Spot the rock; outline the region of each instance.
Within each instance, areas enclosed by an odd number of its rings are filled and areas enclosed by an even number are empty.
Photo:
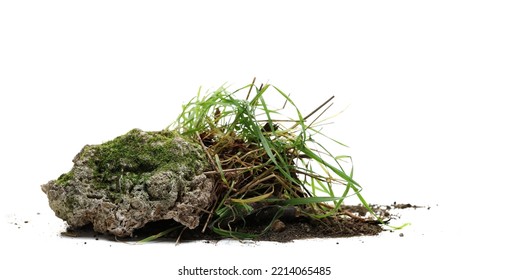
[[[65,221],[72,227],[80,227],[91,223],[96,232],[107,233],[120,237],[132,236],[134,230],[142,227],[149,222],[172,219],[191,229],[198,227],[203,208],[205,210],[209,206],[213,198],[212,192],[213,180],[202,174],[209,166],[201,146],[171,131],[145,132],[135,128],[128,133],[100,145],[86,145],[74,159],[74,165],[71,171],[45,184],[41,188],[47,195],[50,206],[57,216]]]

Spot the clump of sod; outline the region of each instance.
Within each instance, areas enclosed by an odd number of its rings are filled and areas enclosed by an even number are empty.
[[[204,209],[203,232],[209,229],[222,236],[243,239],[256,238],[264,233],[280,220],[284,221],[304,218],[327,224],[334,223],[340,218],[352,214],[342,209],[344,199],[349,196],[356,196],[364,207],[373,214],[372,210],[360,193],[362,187],[353,178],[353,170],[350,156],[333,155],[330,148],[316,141],[317,136],[324,136],[337,145],[344,145],[337,141],[326,137],[322,131],[323,120],[319,120],[330,107],[333,96],[307,115],[303,115],[288,95],[276,87],[268,84],[257,86],[253,83],[232,92],[223,87],[202,96],[200,92],[189,102],[183,106],[183,111],[172,125],[167,128],[193,138],[200,143],[206,152],[212,169],[205,173],[215,178],[214,194],[216,200],[208,209]],[[269,106],[265,98],[268,93],[282,97],[283,103],[282,109],[274,109]],[[261,225],[261,230],[255,232],[243,230],[251,224]],[[282,111],[292,111],[292,118],[283,116]],[[349,168],[342,167],[347,160]]]

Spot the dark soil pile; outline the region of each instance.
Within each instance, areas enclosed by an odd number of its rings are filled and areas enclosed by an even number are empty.
[[[283,222],[282,225],[277,223],[271,229],[251,240],[262,241],[290,242],[294,240],[316,238],[333,238],[363,236],[375,236],[382,232],[385,228],[381,222],[372,218],[366,208],[360,205],[353,206],[349,205],[343,207],[344,216],[340,218],[335,219],[333,223],[325,223],[315,220],[305,219]],[[157,239],[157,241],[178,242],[201,240],[215,241],[225,239],[225,237],[208,230],[203,232],[200,228],[192,230],[188,229],[175,231]],[[140,241],[146,238],[164,231],[175,226],[175,221],[161,221],[150,223],[136,231],[134,237],[118,239],[107,235],[101,235],[101,239],[105,239],[121,241]],[[420,208],[422,207],[409,204],[399,204],[395,203],[391,205],[370,205],[378,217],[382,218],[384,223],[388,224],[392,218],[397,218],[389,211],[393,209]],[[99,235],[92,230],[91,226],[79,228],[70,228],[61,235],[73,237],[91,237],[99,239]],[[242,228],[242,232],[255,234],[263,231],[265,225],[253,225],[251,224]]]

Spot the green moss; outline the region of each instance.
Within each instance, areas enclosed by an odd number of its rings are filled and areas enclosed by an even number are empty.
[[[70,172],[60,175],[56,181],[56,184],[63,186],[67,185],[67,184],[74,176],[74,172],[71,170]]]
[[[153,145],[153,149],[145,143],[140,131],[134,130],[116,138],[99,146],[95,150],[95,160],[93,163],[96,169],[97,174],[101,174],[106,176],[111,174],[123,172],[150,172],[154,170],[159,166],[161,162],[165,160],[164,146],[167,146],[169,141],[161,136],[155,135],[161,142],[161,146]]]
[[[91,151],[84,151],[84,153],[93,152],[93,155],[89,161],[89,166],[94,171],[95,183],[95,188],[102,188],[116,186],[116,189],[110,189],[109,191],[117,193],[126,193],[132,185],[142,184],[152,173],[162,170],[171,170],[191,175],[204,166],[193,163],[203,158],[203,154],[199,152],[200,148],[197,144],[190,144],[196,146],[184,147],[176,147],[176,145],[190,145],[186,142],[175,140],[176,136],[174,132],[167,130],[152,132],[146,132],[136,129],[127,133],[112,140],[96,146],[91,146]],[[70,175],[65,175],[61,180],[67,180]]]

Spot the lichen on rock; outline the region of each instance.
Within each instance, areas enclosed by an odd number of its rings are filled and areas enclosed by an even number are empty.
[[[142,227],[149,222],[172,219],[191,229],[198,227],[203,208],[207,208],[212,200],[213,181],[203,173],[208,167],[208,162],[201,146],[175,132],[166,130],[154,132],[147,132],[135,129],[101,145],[87,145],[75,156],[72,170],[43,185],[42,189],[47,195],[50,206],[58,217],[64,220],[72,227],[80,227],[91,223],[95,231],[121,237],[132,236],[134,230]]]

